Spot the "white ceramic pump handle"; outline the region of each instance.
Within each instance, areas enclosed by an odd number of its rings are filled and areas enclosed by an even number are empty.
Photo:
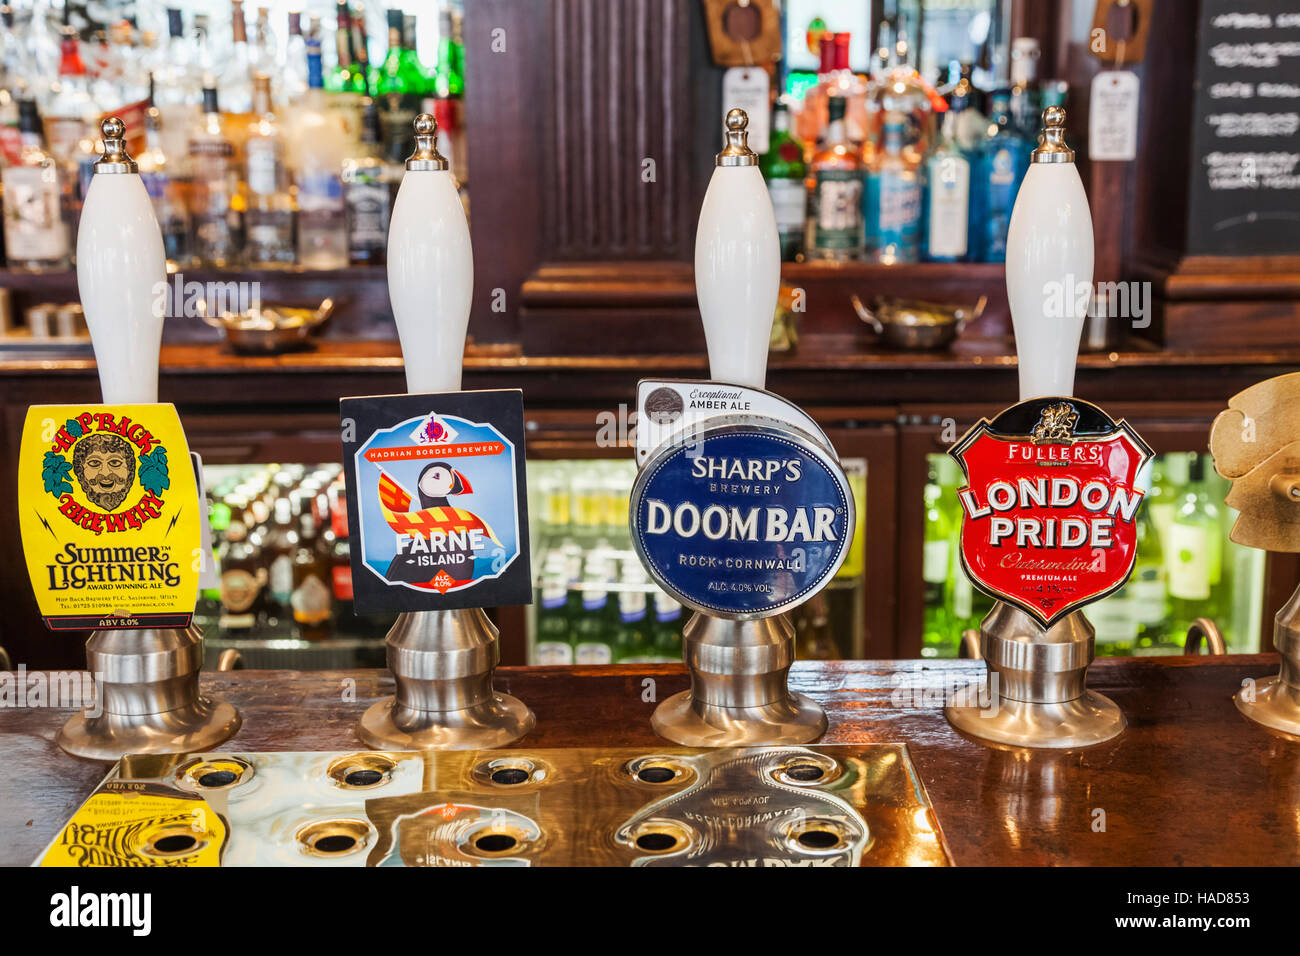
[[[162,238],[150,199],[134,162],[124,148],[125,123],[115,116],[101,122],[105,156],[98,160],[82,207],[77,240],[77,285],[97,364],[103,402],[110,404],[144,404],[157,402],[159,354],[166,301],[166,261]]]
[[[391,217],[387,249],[389,291],[404,361],[408,392],[417,393],[456,391],[461,387],[463,353],[471,306],[473,283],[473,261],[468,224],[453,176],[435,144],[437,128],[433,115],[421,114],[415,119],[416,149],[408,160]]]
[[[758,157],[747,145],[747,115],[741,109],[732,109],[726,117],[726,146],[718,156],[699,217],[695,248],[695,282],[708,350],[712,379],[759,388],[764,387],[769,343],[780,283],[780,244],[770,196],[758,166]]]
[[[1015,202],[1008,230],[1006,257],[1006,282],[1018,356],[1020,400],[1073,393],[1076,362],[1083,324],[1092,299],[1094,251],[1092,223],[1088,201],[1070,150],[1064,140],[1065,109],[1054,105],[1043,112],[1043,132]]]

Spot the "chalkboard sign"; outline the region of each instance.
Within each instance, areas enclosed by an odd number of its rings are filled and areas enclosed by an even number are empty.
[[[1204,255],[1263,255],[1300,254],[1300,7],[1295,0],[1202,0],[1198,38],[1187,252]]]

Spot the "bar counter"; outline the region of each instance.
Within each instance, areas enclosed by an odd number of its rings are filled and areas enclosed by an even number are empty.
[[[1278,668],[1277,654],[1097,660],[1089,671],[1089,687],[1115,699],[1127,717],[1129,729],[1114,741],[1075,752],[993,750],[965,739],[948,726],[938,702],[943,689],[980,680],[984,664],[974,661],[799,662],[791,672],[791,688],[814,697],[828,712],[829,729],[820,744],[906,741],[957,865],[1300,865],[1300,740],[1267,731],[1239,716],[1230,697],[1245,679],[1274,675]],[[537,714],[537,728],[514,748],[661,746],[649,723],[656,702],[645,700],[648,677],[658,702],[688,685],[681,665],[499,668],[495,687],[523,699]],[[244,725],[224,751],[362,750],[354,730],[366,706],[394,690],[387,670],[321,672],[255,671],[204,673],[202,686],[239,707]],[[76,760],[59,751],[53,740],[71,708],[0,709],[0,755],[7,768],[0,781],[0,865],[29,865],[102,777],[110,765]]]

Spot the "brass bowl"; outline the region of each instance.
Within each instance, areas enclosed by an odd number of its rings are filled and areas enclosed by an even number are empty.
[[[201,315],[204,322],[223,331],[228,344],[236,353],[267,355],[308,348],[312,332],[329,318],[334,308],[333,299],[327,298],[315,309],[284,306],[256,306],[244,312],[224,312],[219,315]]]
[[[902,350],[934,350],[948,348],[965,327],[981,315],[987,303],[987,297],[982,295],[974,306],[958,305],[917,300],[896,299],[883,297],[876,300],[874,309],[868,309],[855,293],[850,299],[860,319],[875,331],[883,345]]]

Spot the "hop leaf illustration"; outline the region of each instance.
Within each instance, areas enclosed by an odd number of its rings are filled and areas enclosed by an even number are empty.
[[[84,430],[80,423],[75,419],[68,419],[65,423],[64,428],[72,438],[76,439],[82,437]]]
[[[71,464],[58,453],[52,451],[48,451],[44,454],[42,475],[45,489],[57,498],[72,491],[72,486],[68,479],[71,469]]]
[[[139,458],[140,463],[138,475],[142,486],[153,495],[160,495],[162,491],[170,487],[167,453],[164,447],[159,446],[151,453],[142,453]]]

